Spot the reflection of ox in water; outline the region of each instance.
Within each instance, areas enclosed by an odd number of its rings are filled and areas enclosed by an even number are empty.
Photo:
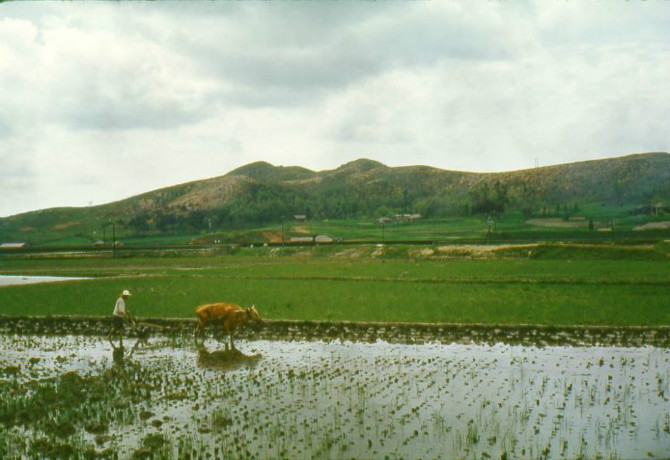
[[[202,345],[198,350],[198,356],[197,363],[199,367],[227,371],[231,371],[245,366],[251,368],[260,360],[261,354],[246,355],[236,349],[227,349],[210,352]]]
[[[209,324],[220,325],[223,329],[230,337],[230,346],[231,350],[235,350],[233,339],[234,332],[236,328],[250,321],[257,322],[261,322],[261,319],[254,306],[245,309],[236,304],[224,302],[220,303],[207,304],[196,307],[195,311],[198,321],[195,331],[196,338],[200,335],[205,327]],[[228,348],[226,343],[226,350]]]

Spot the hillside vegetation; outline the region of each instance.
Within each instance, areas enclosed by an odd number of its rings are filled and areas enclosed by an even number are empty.
[[[97,240],[111,240],[112,232],[125,238],[155,236],[182,242],[178,235],[211,234],[238,228],[263,227],[269,224],[293,220],[294,215],[305,215],[310,222],[353,220],[374,222],[375,218],[406,214],[419,214],[425,219],[479,218],[504,223],[504,216],[513,216],[517,222],[547,223],[531,219],[557,219],[567,221],[579,215],[579,226],[594,226],[592,220],[610,218],[613,206],[626,215],[651,215],[650,220],[659,220],[654,216],[667,212],[670,204],[670,153],[646,153],[610,159],[583,162],[501,173],[476,173],[447,171],[426,166],[390,167],[378,162],[363,159],[345,164],[336,169],[317,172],[299,167],[279,167],[263,162],[252,163],[219,177],[182,184],[149,192],[117,202],[86,208],[56,208],[36,211],[0,219],[0,241],[29,241],[34,244],[89,244]]]

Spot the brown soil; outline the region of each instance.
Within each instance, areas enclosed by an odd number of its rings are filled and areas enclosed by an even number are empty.
[[[273,243],[281,243],[282,241],[281,233],[267,231],[262,233],[263,236],[268,242]]]
[[[62,230],[75,226],[79,225],[79,221],[74,221],[70,222],[67,222],[59,224],[54,225],[52,228],[54,230]]]

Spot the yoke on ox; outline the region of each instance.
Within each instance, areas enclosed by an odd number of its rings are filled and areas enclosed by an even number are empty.
[[[207,304],[196,307],[195,311],[198,322],[195,331],[196,338],[208,324],[220,325],[223,329],[230,337],[230,345],[231,349],[235,349],[233,341],[233,335],[236,328],[250,321],[258,322],[262,321],[254,306],[245,309],[236,304],[224,302],[220,303]]]

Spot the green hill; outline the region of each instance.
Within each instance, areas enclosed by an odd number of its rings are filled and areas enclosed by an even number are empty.
[[[426,166],[390,167],[375,161],[363,159],[345,164],[336,169],[316,172],[300,167],[277,167],[265,162],[252,163],[215,178],[200,180],[152,191],[117,202],[86,208],[54,208],[25,213],[0,219],[0,241],[30,241],[34,243],[89,244],[98,239],[109,239],[110,231],[120,231],[139,236],[149,234],[172,235],[239,226],[261,225],[304,214],[311,220],[340,219],[371,219],[386,215],[415,213],[427,218],[438,218],[479,215],[498,218],[506,213],[518,213],[526,218],[564,214],[583,206],[618,206],[650,212],[668,207],[670,200],[670,153],[647,153],[608,159],[567,164],[500,173],[477,173],[448,171]]]

